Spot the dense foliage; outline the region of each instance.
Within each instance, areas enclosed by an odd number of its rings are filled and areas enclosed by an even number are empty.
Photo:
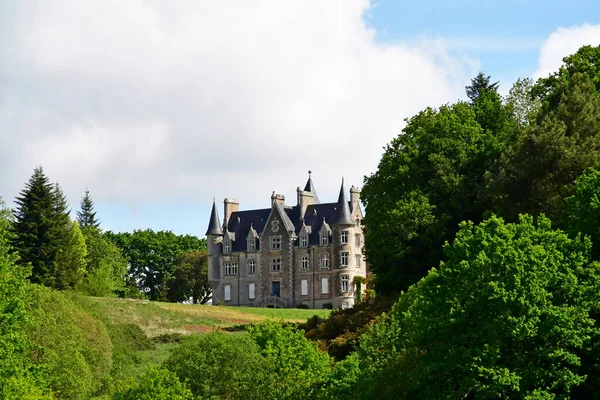
[[[206,304],[211,297],[212,289],[208,277],[208,255],[206,250],[189,250],[179,254],[174,271],[173,276],[168,282],[168,291],[167,298],[171,301],[181,302],[190,301],[195,304]]]
[[[177,235],[169,231],[155,231],[148,229],[146,230],[137,230],[132,233],[114,233],[109,231],[104,234],[106,238],[110,240],[122,249],[123,253],[129,264],[128,274],[130,281],[135,283],[141,291],[153,300],[181,301],[181,293],[192,292],[186,288],[176,288],[169,291],[169,283],[174,279],[180,254],[187,251],[194,251],[206,249],[206,240],[189,235]],[[175,283],[182,283],[180,279]]]
[[[492,212],[510,222],[516,222],[519,214],[526,213],[535,216],[545,212],[557,227],[567,228],[568,222],[565,199],[573,194],[577,178],[588,168],[597,166],[600,161],[600,95],[598,91],[600,79],[600,49],[587,46],[565,59],[565,64],[557,73],[534,84],[531,80],[518,80],[506,100],[502,101],[489,77],[479,74],[467,88],[471,102],[442,106],[438,109],[428,109],[409,119],[401,134],[387,147],[376,172],[364,179],[363,198],[365,209],[366,254],[372,269],[378,276],[376,287],[380,293],[399,293],[418,281],[443,260],[442,245],[453,238],[461,221],[468,220],[478,223]]]

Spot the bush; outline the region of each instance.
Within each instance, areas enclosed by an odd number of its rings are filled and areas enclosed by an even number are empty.
[[[112,344],[104,326],[82,310],[61,293],[41,286],[32,285],[30,299],[28,308],[31,322],[27,330],[27,337],[38,346],[31,356],[36,364],[42,364],[47,373],[48,383],[58,399],[87,399],[98,389],[112,367]]]
[[[273,367],[276,374],[277,390],[274,394],[279,398],[295,399],[300,398],[312,398],[328,377],[330,371],[331,359],[327,354],[319,351],[316,344],[309,341],[305,338],[302,332],[287,324],[268,321],[249,328],[249,335],[261,349],[261,353]]]
[[[186,385],[180,382],[175,374],[163,368],[150,368],[139,380],[137,384],[130,388],[114,395],[113,400],[191,400],[194,398],[192,393]]]
[[[260,354],[260,350],[248,335],[212,333],[192,336],[183,341],[172,353],[162,366],[176,374],[180,381],[187,381],[190,389],[194,395],[203,398],[244,399],[264,399],[273,398],[272,393],[273,382],[272,369]]]

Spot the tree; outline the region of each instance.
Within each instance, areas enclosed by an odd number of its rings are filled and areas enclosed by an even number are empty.
[[[57,256],[56,281],[56,289],[62,289],[74,288],[80,285],[86,273],[86,263],[87,250],[86,243],[78,223],[72,220],[68,232],[68,236],[65,241],[64,246]]]
[[[80,285],[79,290],[89,295],[102,297],[105,296],[112,296],[116,293],[124,289],[125,276],[127,273],[127,261],[122,254],[121,250],[111,241],[103,236],[99,229],[92,226],[88,226],[82,230],[85,240],[87,251],[86,263],[87,265],[87,272],[82,284]]]
[[[580,233],[590,237],[592,242],[592,259],[600,261],[600,171],[590,168],[577,180],[574,194],[566,199],[568,208],[567,217],[569,232],[574,236]]]
[[[445,241],[452,239],[460,222],[466,219],[481,221],[486,211],[490,209],[490,200],[486,190],[486,175],[514,137],[514,129],[507,110],[496,93],[486,92],[472,104],[462,102],[452,105],[445,105],[436,110],[429,108],[410,119],[400,135],[387,146],[375,173],[365,179],[361,197],[365,206],[365,250],[371,269],[377,276],[376,289],[382,293],[398,293],[415,283],[442,260],[442,246]]]
[[[506,99],[506,103],[512,108],[512,115],[518,126],[522,129],[526,127],[530,123],[534,121],[537,114],[541,108],[541,103],[539,99],[533,95],[532,90],[535,82],[530,78],[519,78],[512,86]]]
[[[596,91],[600,91],[600,46],[593,47],[588,45],[580,48],[576,53],[563,58],[563,64],[558,71],[545,78],[541,78],[532,89],[532,93],[542,102],[544,110],[548,111],[556,108],[564,91],[573,85],[573,80],[576,75],[583,75],[594,87]]]
[[[58,271],[61,267],[57,262],[59,254],[65,248],[66,242],[70,239],[69,230],[71,225],[66,200],[58,184],[52,185],[44,173],[42,167],[36,167],[32,176],[27,183],[25,188],[15,200],[17,207],[14,212],[14,221],[13,226],[14,236],[11,243],[20,256],[19,265],[32,264],[32,271],[30,281],[52,287],[63,287],[65,283],[57,281]]]
[[[11,218],[9,211],[0,196],[0,361],[0,399],[18,399],[22,398],[39,399],[48,399],[52,397],[43,382],[43,377],[41,369],[33,365],[29,355],[33,348],[26,338],[24,331],[28,321],[25,307],[29,288],[27,277],[29,269],[17,265],[18,255],[11,251],[9,243]]]
[[[117,245],[122,251],[129,264],[128,275],[151,300],[167,299],[168,291],[168,284],[175,275],[176,265],[179,255],[183,252],[190,250],[199,250],[206,249],[206,240],[189,235],[176,235],[169,231],[161,231],[155,232],[150,229],[145,230],[137,230],[132,233],[115,233],[108,231],[103,235]]]
[[[212,290],[210,282],[208,280],[208,256],[206,250],[190,250],[181,253],[177,259],[173,278],[167,283],[168,287],[168,292],[167,297],[169,301],[178,302],[183,302],[191,300],[193,304],[205,304],[211,298]]]
[[[490,83],[491,77],[489,76],[485,76],[484,72],[479,72],[477,76],[471,80],[471,85],[465,87],[467,95],[471,101],[477,100],[483,93],[487,91],[491,91],[496,92],[498,88],[499,82]]]
[[[566,208],[565,199],[573,194],[576,180],[587,168],[596,166],[600,161],[600,97],[593,84],[583,74],[576,74],[571,77],[569,88],[563,88],[559,101],[553,108],[546,108],[539,113],[535,122],[529,125],[517,138],[514,145],[502,160],[496,174],[490,176],[489,187],[497,200],[494,211],[509,221],[515,221],[519,213],[527,213],[533,215],[544,213],[550,217],[557,226],[566,226],[565,216]]]
[[[512,398],[566,398],[586,381],[585,357],[592,347],[592,339],[600,333],[595,317],[600,294],[600,264],[589,265],[590,240],[579,237],[571,239],[562,231],[552,229],[550,220],[541,215],[535,224],[532,216],[521,216],[519,223],[506,224],[499,217],[491,217],[477,226],[470,222],[463,222],[453,244],[444,245],[448,260],[401,296],[386,319],[377,323],[361,340],[361,366],[371,380],[366,389],[379,393],[379,398]]]
[[[81,228],[93,227],[98,228],[100,224],[96,217],[96,213],[94,210],[94,204],[89,194],[89,190],[86,189],[85,194],[81,201],[81,211],[77,211],[77,220]]]

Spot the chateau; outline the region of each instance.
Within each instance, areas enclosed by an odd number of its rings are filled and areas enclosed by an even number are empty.
[[[350,188],[350,201],[347,200],[343,179],[337,202],[320,203],[309,172],[309,177],[304,189],[297,188],[297,204],[293,206],[286,205],[284,195],[272,193],[270,208],[240,211],[238,200],[226,198],[224,202],[224,217],[222,225],[214,201],[207,234],[209,265],[208,274],[213,290],[213,303],[224,305],[290,307],[304,306],[311,308],[346,308],[354,305],[356,289],[353,280],[355,276],[366,277],[367,267],[362,252],[364,239],[361,224],[363,216],[360,206],[360,190],[354,187]]]

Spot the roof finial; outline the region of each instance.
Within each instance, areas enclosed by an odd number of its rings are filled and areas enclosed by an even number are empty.
[[[312,171],[310,170],[308,171],[309,177],[310,177],[312,173]]]

